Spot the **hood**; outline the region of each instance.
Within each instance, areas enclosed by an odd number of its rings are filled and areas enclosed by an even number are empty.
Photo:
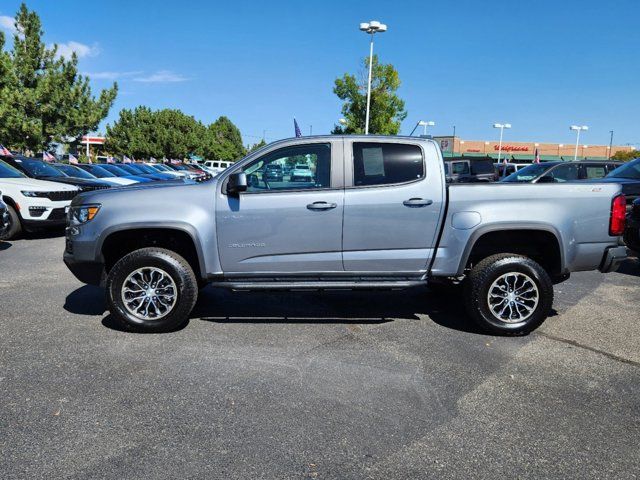
[[[10,185],[19,188],[27,188],[33,191],[76,191],[79,189],[75,186],[55,181],[49,181],[23,177],[25,178],[0,178],[0,191],[3,185]]]
[[[110,187],[111,185],[107,183],[96,180],[92,180],[73,177],[38,177],[41,179],[55,182],[64,183],[71,185],[75,185],[82,188],[89,187],[97,188],[104,187]]]
[[[213,180],[198,183],[193,181],[169,181],[142,183],[130,185],[123,188],[115,188],[85,192],[79,195],[72,201],[72,206],[91,203],[99,203],[107,205],[112,204],[117,204],[140,207],[145,205],[150,206],[157,207],[167,202],[175,202],[179,203],[192,191],[199,189],[214,189],[217,181]]]

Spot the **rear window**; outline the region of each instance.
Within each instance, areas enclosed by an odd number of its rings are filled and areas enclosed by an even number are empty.
[[[473,175],[486,174],[494,174],[495,172],[494,166],[492,161],[471,161],[471,172]]]
[[[452,173],[455,174],[468,174],[469,172],[469,164],[466,162],[452,162]]]
[[[371,142],[355,142],[353,146],[354,166],[354,186],[360,186],[396,184],[410,182],[424,177],[424,164],[422,152],[419,146],[414,145],[387,143],[383,144]]]
[[[604,165],[602,166],[590,165],[586,165],[585,167],[586,179],[599,179],[605,177],[607,173]]]

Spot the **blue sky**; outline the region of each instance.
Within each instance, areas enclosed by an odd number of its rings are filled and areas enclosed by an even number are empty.
[[[225,114],[240,127],[246,144],[257,142],[265,130],[268,140],[292,136],[294,115],[305,133],[328,133],[340,117],[340,102],[332,92],[334,79],[346,72],[355,72],[368,52],[368,37],[357,29],[359,22],[377,19],[389,25],[388,32],[376,37],[375,49],[382,61],[395,64],[402,81],[400,93],[409,113],[401,131],[407,135],[419,119],[436,121],[432,134],[450,134],[454,124],[462,139],[495,139],[494,122],[510,122],[513,126],[504,139],[571,142],[575,137],[568,127],[572,124],[587,124],[591,129],[581,137],[585,144],[607,144],[610,130],[615,130],[614,144],[640,144],[640,28],[640,4],[637,0],[595,1],[506,0],[408,1],[238,1],[234,2],[110,0],[102,3],[66,0],[26,2],[42,16],[46,41],[80,52],[80,70],[91,75],[95,90],[117,80],[120,86],[120,94],[107,121],[114,121],[120,109],[144,104],[154,108],[178,108],[207,123]],[[0,28],[8,29],[5,16],[14,16],[20,1],[4,0],[0,6]]]

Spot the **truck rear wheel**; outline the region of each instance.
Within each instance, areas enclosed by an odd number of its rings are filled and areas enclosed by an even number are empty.
[[[7,205],[7,210],[9,218],[9,224],[7,228],[4,233],[0,234],[0,240],[10,240],[19,237],[22,231],[22,227],[20,217],[12,205]]]
[[[537,263],[530,258],[514,254],[497,254],[483,260],[473,267],[465,285],[465,301],[468,312],[480,327],[493,333],[506,334],[527,334],[539,326],[549,315],[553,301],[553,283],[546,271]]]
[[[143,248],[130,253],[119,260],[110,271],[107,277],[106,287],[109,310],[115,319],[126,329],[144,332],[162,332],[176,330],[186,323],[197,299],[198,291],[198,283],[192,268],[184,258],[172,251],[160,248]]]

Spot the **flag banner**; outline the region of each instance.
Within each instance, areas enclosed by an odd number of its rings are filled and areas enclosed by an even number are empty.
[[[44,151],[43,150],[42,156],[43,160],[47,162],[53,162],[56,160],[54,156],[48,152]]]
[[[116,163],[115,160],[115,158],[111,156],[108,156],[106,162],[107,163]]]
[[[171,163],[174,164],[178,165],[179,164],[181,163],[180,160],[172,159],[171,158]]]
[[[149,160],[152,163],[156,163],[157,161],[154,157],[150,157]]]
[[[70,164],[78,164],[78,160],[74,155],[70,154],[69,155],[69,160],[68,160]]]
[[[295,118],[294,119],[294,125],[295,137],[302,137],[302,134],[298,124]]]
[[[124,155],[122,159],[122,163],[132,163],[132,162],[131,158],[130,158],[125,155]]]
[[[0,144],[0,155],[7,156],[11,157],[12,155],[11,153],[4,145]]]
[[[540,157],[539,152],[537,146],[535,150],[534,162],[538,164],[540,163]]]

